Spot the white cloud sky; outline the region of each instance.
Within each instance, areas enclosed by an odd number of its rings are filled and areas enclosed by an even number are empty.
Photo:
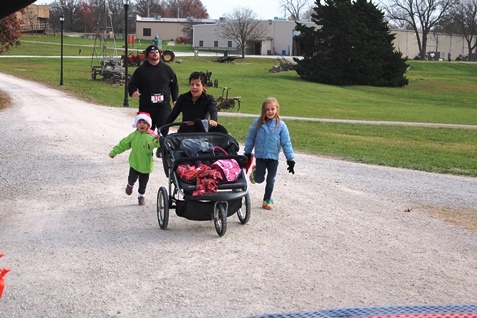
[[[280,9],[280,0],[239,0],[235,1],[223,0],[201,0],[211,19],[217,19],[227,13],[231,13],[234,9],[239,7],[244,8],[249,8],[256,14],[259,19],[272,19],[275,17],[283,17],[284,13],[282,9]],[[33,3],[38,5],[42,4],[49,4],[55,1],[53,0],[38,0]]]

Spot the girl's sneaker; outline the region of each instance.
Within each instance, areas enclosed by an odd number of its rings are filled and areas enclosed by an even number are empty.
[[[253,165],[252,168],[251,175],[250,173],[249,179],[252,184],[255,184],[256,183],[255,179],[255,175],[256,165]]]
[[[272,210],[273,208],[273,200],[271,199],[267,200],[264,200],[262,203],[262,207],[267,210]]]

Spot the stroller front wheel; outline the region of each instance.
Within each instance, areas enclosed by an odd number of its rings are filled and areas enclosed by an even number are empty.
[[[215,210],[213,214],[213,219],[216,231],[219,236],[223,236],[226,232],[227,228],[227,215],[226,204],[219,202],[215,205],[216,212]]]
[[[157,216],[159,225],[162,230],[166,230],[168,225],[169,217],[169,202],[168,198],[167,189],[166,188],[162,186],[158,191],[157,198]]]
[[[250,220],[251,212],[251,205],[250,196],[248,192],[242,199],[242,204],[241,208],[237,211],[237,215],[241,224],[246,224]]]

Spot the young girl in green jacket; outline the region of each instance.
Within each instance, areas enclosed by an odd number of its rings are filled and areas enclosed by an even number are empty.
[[[131,195],[132,193],[135,182],[139,179],[138,197],[138,203],[141,207],[145,205],[145,200],[144,196],[146,191],[146,187],[149,179],[149,175],[153,169],[153,149],[159,147],[158,136],[152,133],[150,129],[152,120],[149,114],[144,112],[138,112],[133,123],[133,128],[136,128],[136,130],[123,139],[110,151],[109,155],[112,159],[117,155],[127,150],[131,149],[129,157],[129,162],[130,168],[128,178],[128,183],[125,190],[127,195]]]

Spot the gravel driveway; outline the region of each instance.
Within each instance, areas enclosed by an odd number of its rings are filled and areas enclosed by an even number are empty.
[[[12,96],[13,104],[0,112],[0,249],[5,255],[0,261],[0,267],[10,267],[12,271],[5,276],[6,288],[0,303],[0,317],[244,317],[266,313],[284,313],[345,307],[467,304],[477,300],[477,179],[352,163],[313,156],[297,154],[296,175],[288,174],[282,157],[274,195],[276,210],[266,211],[260,208],[264,185],[251,185],[252,215],[249,224],[241,225],[235,215],[229,218],[227,234],[219,238],[211,222],[190,221],[177,217],[172,210],[168,231],[159,230],[155,213],[156,191],[167,182],[159,158],[148,187],[146,208],[137,206],[137,198],[124,195],[128,170],[127,153],[112,159],[107,156],[110,148],[130,132],[134,109],[112,108],[86,103],[64,93],[35,83],[0,74],[0,89]]]

